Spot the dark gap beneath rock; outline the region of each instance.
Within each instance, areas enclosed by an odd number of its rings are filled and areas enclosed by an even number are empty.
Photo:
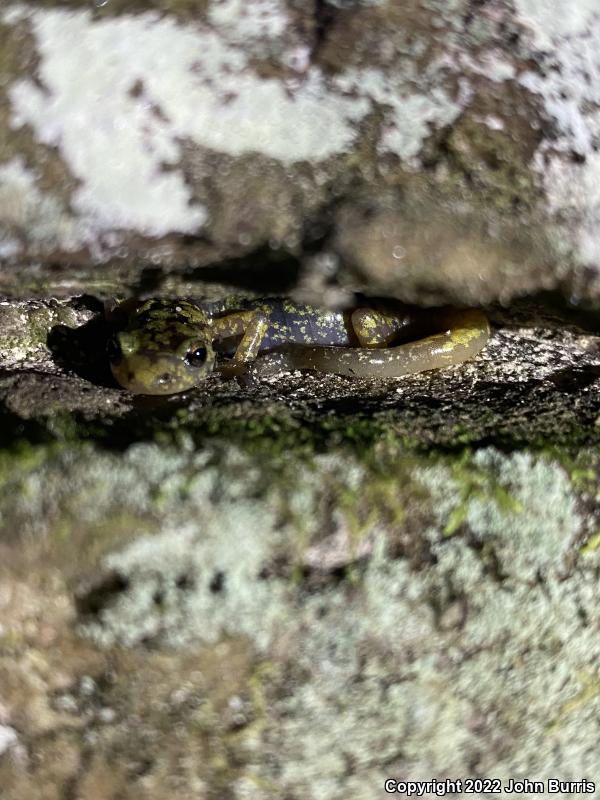
[[[67,371],[72,371],[94,384],[113,388],[116,384],[111,373],[106,352],[107,343],[111,330],[105,319],[102,307],[101,312],[79,328],[71,328],[65,325],[55,325],[48,334],[47,344],[57,364]]]
[[[577,394],[595,382],[600,376],[600,366],[594,365],[588,365],[584,368],[566,368],[556,372],[549,376],[548,380],[562,392],[573,394]]]
[[[284,251],[274,251],[268,247],[263,247],[251,254],[223,261],[213,266],[197,267],[190,270],[185,274],[189,279],[210,283],[227,284],[251,291],[264,292],[269,294],[289,292],[296,285],[300,272],[301,266],[299,260],[294,256]]]

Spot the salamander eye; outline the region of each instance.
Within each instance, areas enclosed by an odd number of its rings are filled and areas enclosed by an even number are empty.
[[[108,339],[106,346],[106,351],[108,359],[112,362],[119,361],[122,357],[122,351],[121,347],[115,336]]]
[[[197,349],[188,352],[185,357],[185,363],[189,366],[193,368],[198,368],[204,365],[206,361],[207,357],[207,351],[205,347],[198,347]]]

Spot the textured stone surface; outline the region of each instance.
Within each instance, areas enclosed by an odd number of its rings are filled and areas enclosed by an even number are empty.
[[[34,4],[3,3],[0,16],[0,799],[5,800],[369,800],[384,796],[383,780],[478,776],[597,779],[599,616],[600,333],[597,317],[598,10],[595,2],[372,0],[180,0],[87,2],[48,0]],[[364,381],[296,373],[241,384],[214,376],[202,388],[171,398],[133,397],[115,386],[106,364],[103,300],[127,295],[220,296],[234,287],[332,304],[347,303],[353,290],[397,296],[424,306],[443,301],[487,306],[493,329],[489,344],[473,363],[400,380]],[[574,311],[565,301],[591,303],[592,312]]]
[[[530,291],[559,287],[568,298],[593,300],[597,297],[596,192],[599,78],[597,58],[600,17],[594,3],[578,3],[567,24],[549,24],[547,4],[529,0],[509,4],[495,0],[474,7],[468,2],[297,2],[293,0],[215,0],[197,3],[160,0],[151,12],[138,4],[112,1],[90,8],[87,2],[4,3],[0,24],[0,253],[6,269],[30,274],[31,261],[59,264],[70,278],[130,273],[132,260],[175,270],[259,253],[275,274],[280,254],[293,254],[305,261],[317,242],[328,247],[336,266],[328,278],[345,286],[375,286],[405,298],[475,301],[506,300]]]
[[[450,775],[593,777],[597,758],[598,556],[597,452],[586,450],[573,461],[527,452],[506,455],[491,447],[457,458],[411,455],[390,441],[358,456],[343,445],[313,457],[251,455],[221,440],[198,450],[184,437],[178,446],[137,444],[118,454],[89,446],[56,444],[24,451],[1,464],[0,693],[3,752],[0,756],[0,778],[4,797],[163,797],[302,798],[384,797],[384,777],[420,779]]]
[[[385,777],[420,779],[449,775],[593,777],[596,760],[598,596],[598,441],[600,353],[592,319],[532,302],[493,312],[494,332],[488,348],[471,364],[401,380],[362,382],[294,373],[243,386],[214,376],[205,387],[173,398],[135,398],[112,385],[103,354],[104,320],[99,301],[90,296],[70,299],[3,301],[1,316],[0,426],[6,446],[0,453],[0,785],[9,800],[49,797],[155,797],[307,798],[382,797]]]
[[[291,438],[327,441],[333,433],[344,435],[346,428],[358,428],[368,439],[390,429],[411,446],[452,445],[492,441],[510,446],[543,442],[569,445],[598,438],[600,411],[600,340],[593,315],[579,315],[534,301],[506,310],[490,310],[494,330],[489,344],[473,362],[404,379],[360,380],[298,372],[257,379],[249,384],[212,375],[204,387],[172,397],[135,397],[117,388],[108,369],[104,349],[107,334],[100,302],[88,296],[64,300],[4,301],[0,308],[0,400],[7,415],[4,430],[9,436],[15,425],[26,424],[54,435],[64,427],[65,434],[101,436],[109,441],[130,441],[154,436],[158,429],[191,431],[198,441],[211,432],[230,432],[232,436],[261,435],[272,424]],[[249,428],[249,419],[257,426],[254,432]]]

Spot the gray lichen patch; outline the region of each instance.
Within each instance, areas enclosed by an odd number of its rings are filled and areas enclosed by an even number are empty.
[[[4,261],[16,258],[25,251],[33,258],[50,259],[53,254],[66,250],[72,252],[83,246],[87,234],[69,209],[69,199],[77,184],[76,180],[51,148],[38,141],[29,129],[13,124],[13,113],[5,87],[10,83],[30,75],[38,75],[39,60],[30,31],[23,25],[8,25],[2,16],[0,20],[0,78],[5,88],[0,95],[0,256]]]
[[[172,454],[176,461],[166,466],[163,456],[151,445],[132,448],[118,477],[111,459],[94,467],[103,480],[74,465],[79,495],[95,486],[96,498],[88,514],[100,514],[103,502],[137,515],[156,504],[161,518],[170,521],[160,534],[134,542],[120,553],[104,557],[106,574],[118,574],[125,586],[97,612],[99,618],[89,624],[88,631],[105,642],[121,640],[131,644],[148,637],[179,645],[194,639],[211,643],[224,633],[251,635],[260,651],[270,646],[282,627],[290,623],[282,609],[292,600],[290,579],[294,564],[301,565],[314,546],[325,534],[347,536],[346,565],[372,552],[359,546],[365,539],[375,540],[385,532],[403,548],[401,530],[411,525],[408,516],[420,498],[419,484],[431,492],[432,517],[413,534],[444,553],[444,538],[459,531],[470,532],[484,572],[496,565],[507,586],[527,585],[538,574],[557,578],[570,566],[567,557],[582,532],[583,521],[568,477],[556,463],[525,454],[506,457],[493,450],[481,451],[454,472],[442,464],[412,468],[412,482],[392,500],[391,490],[405,468],[396,456],[384,456],[385,469],[375,473],[356,463],[347,465],[342,476],[336,456],[319,458],[295,471],[295,484],[288,484],[288,470],[279,462],[280,478],[266,479],[247,456],[230,452],[226,459],[233,467],[228,481],[223,483],[224,463],[211,467],[208,455]],[[366,617],[372,626],[378,613],[391,636],[394,616],[374,597]],[[137,482],[136,463],[151,466],[146,480],[162,485],[157,498]],[[395,567],[395,589],[385,596],[405,597]],[[373,580],[378,584],[390,568],[382,564]],[[325,523],[327,508],[333,501],[335,514]],[[410,582],[410,566],[406,561],[404,582]],[[168,481],[158,479],[167,470],[173,477]],[[119,484],[113,493],[109,487],[113,481]],[[351,497],[360,486],[361,494]]]
[[[597,294],[596,267],[598,263],[597,198],[596,189],[600,162],[597,151],[597,141],[600,130],[600,118],[597,107],[600,96],[597,43],[600,36],[600,18],[596,4],[584,2],[564,22],[552,17],[543,4],[521,0],[517,4],[517,18],[527,26],[532,38],[536,56],[533,64],[519,76],[519,83],[538,96],[553,136],[543,138],[536,152],[534,166],[544,187],[547,205],[556,218],[555,237],[558,247],[572,255],[578,267],[576,294],[582,291],[587,297]],[[586,274],[584,267],[593,265],[592,274]]]
[[[9,92],[14,113],[13,124],[31,124],[41,142],[60,146],[62,154],[81,184],[72,197],[72,206],[82,218],[93,219],[98,232],[122,228],[134,229],[146,235],[161,236],[172,232],[197,233],[208,217],[205,207],[190,202],[190,193],[177,167],[181,155],[178,142],[184,138],[215,150],[236,155],[259,149],[267,155],[288,162],[324,158],[347,147],[353,137],[349,122],[366,113],[367,101],[346,99],[327,90],[320,75],[312,72],[297,90],[294,104],[288,99],[281,81],[256,78],[247,67],[249,54],[237,45],[222,6],[216,24],[221,34],[206,26],[184,27],[169,17],[159,18],[150,14],[93,20],[88,13],[46,9],[27,15],[40,50],[40,71],[45,93],[34,82],[23,80],[12,85]],[[90,59],[102,57],[102,68],[84,71],[92,83],[73,96],[70,75],[79,69],[78,60],[84,52],[88,68]],[[99,114],[105,118],[96,122],[99,135],[90,138],[78,125]],[[176,59],[168,58],[159,73],[148,68],[163,53],[178,54]],[[118,39],[130,41],[132,36],[138,41],[135,49],[120,48]],[[113,128],[109,120],[130,117],[132,124]],[[64,45],[75,35],[83,46],[74,50]],[[250,22],[243,14],[236,23],[241,34]],[[256,1],[249,6],[255,15],[260,13]],[[105,58],[107,49],[116,55],[111,61]],[[127,171],[127,182],[121,186],[123,168]],[[108,124],[112,136],[101,133]],[[282,11],[280,26],[288,23]]]
[[[582,151],[593,139],[593,84],[576,96],[570,121],[563,84],[536,47],[538,9],[487,6],[474,15],[467,4],[413,3],[400,11],[391,3],[305,4],[276,0],[164,3],[146,14],[138,3],[109,3],[92,10],[77,3],[9,4],[3,12],[0,114],[0,221],[5,262],[21,270],[29,258],[60,262],[64,270],[89,275],[91,262],[108,264],[108,278],[131,274],[131,264],[147,260],[155,270],[219,263],[236,256],[279,249],[303,257],[323,238],[340,258],[337,282],[366,290],[372,277],[385,289],[404,296],[481,303],[557,286],[587,297],[594,289],[582,283],[581,263],[594,264],[591,214],[582,207],[591,198],[593,152]],[[596,18],[583,12],[554,59],[585,83],[586,48],[578,55],[577,43]],[[384,217],[362,220],[364,205],[388,194]],[[435,259],[417,239],[432,217],[435,222]],[[401,258],[390,257],[388,245],[375,246],[383,230],[391,227]],[[462,220],[450,238],[445,230],[444,218]],[[566,185],[579,188],[574,202],[559,194]],[[570,143],[569,128],[580,131],[582,146]],[[547,153],[551,165],[543,176],[538,168]],[[553,153],[555,127],[560,136],[560,152]],[[266,268],[277,272],[277,261],[268,259]],[[568,167],[574,179],[558,180]],[[135,39],[136,49],[119,45]]]
[[[355,216],[360,215],[360,198],[401,190],[404,196],[392,211],[401,218],[418,216],[423,182],[440,198],[459,191],[466,218],[475,209],[482,238],[474,258],[486,262],[508,230],[526,242],[545,239],[544,222],[535,216],[540,202],[528,162],[539,136],[537,95],[512,81],[527,51],[510,52],[505,15],[483,14],[486,23],[475,36],[466,4],[440,8],[416,2],[400,13],[393,4],[367,3],[304,7],[282,0],[225,1],[190,6],[187,2],[157,4],[166,14],[142,13],[139,5],[107,4],[93,13],[77,4],[9,5],[2,15],[10,52],[12,30],[25,42],[28,58],[19,60],[17,50],[6,64],[0,135],[6,135],[5,193],[20,192],[22,212],[17,222],[7,213],[4,254],[14,266],[23,257],[57,258],[82,265],[86,260],[122,262],[130,255],[150,259],[157,268],[209,263],[268,247],[280,247],[299,254],[314,240],[329,235],[336,244],[345,236],[343,221],[329,213],[341,203]],[[502,297],[555,283],[553,269],[544,274],[527,260],[514,277],[503,274],[504,251],[488,261],[487,297]],[[447,274],[455,269],[444,261],[429,270],[437,292],[447,298],[461,293],[462,285],[449,292]],[[423,269],[417,253],[413,262],[392,263],[395,287],[403,282],[405,271]],[[459,261],[470,256],[469,238],[457,247]],[[341,262],[341,273],[353,280],[352,268]],[[472,280],[471,295],[487,299]],[[136,40],[135,49],[118,44]],[[480,190],[487,195],[482,212]]]
[[[582,601],[595,620],[593,567],[583,564],[577,578],[583,592],[573,594],[559,573],[544,586],[498,582],[485,552],[469,548],[462,537],[449,541],[437,525],[430,530],[436,561],[418,574],[407,570],[405,562],[391,562],[377,549],[357,590],[338,603],[334,592],[317,598],[308,636],[290,656],[290,690],[275,702],[273,723],[268,732],[269,762],[257,759],[253,775],[282,779],[293,796],[342,797],[345,791],[364,798],[382,776],[378,752],[388,770],[411,774],[470,768],[465,758],[476,749],[478,767],[504,776],[519,768],[550,776],[558,760],[564,769],[591,769],[591,753],[583,743],[594,727],[591,719],[598,702],[598,687],[594,679],[587,616],[567,645],[563,628]],[[527,519],[539,519],[535,500],[548,492],[567,503],[565,516],[553,520],[551,509],[540,527],[550,536],[549,553],[561,533],[565,555],[565,538],[580,527],[570,483],[558,465],[531,457],[529,466],[534,472],[526,505],[520,510],[524,517],[523,544],[527,538]],[[294,680],[296,659],[312,678],[298,688]],[[489,452],[485,454],[510,472],[512,458]],[[561,748],[571,735],[577,739],[577,755]],[[455,487],[442,482],[439,489],[450,499]],[[546,557],[540,552],[530,556],[543,570]],[[367,645],[361,627],[362,619],[369,630]],[[587,735],[576,727],[586,719]],[[552,499],[549,508],[562,512]],[[383,651],[375,656],[378,641]]]
[[[480,450],[475,454],[471,463],[464,467],[459,463],[449,470],[438,467],[423,471],[421,478],[436,499],[435,506],[448,537],[465,526],[488,560],[493,563],[502,575],[518,581],[529,581],[549,570],[557,576],[566,566],[565,556],[576,541],[582,525],[568,476],[557,464],[533,457],[528,453],[517,453],[505,458],[494,450]],[[450,500],[453,495],[459,502]]]
[[[0,767],[3,783],[20,799],[41,775],[58,794],[68,780],[84,787],[97,781],[127,796],[144,785],[160,798],[176,776],[183,791],[225,792],[235,797],[273,798],[282,790],[291,798],[369,797],[386,776],[436,771],[469,774],[473,764],[504,779],[523,769],[544,778],[557,771],[588,773],[593,767],[599,692],[594,667],[598,657],[597,532],[600,516],[594,491],[600,462],[594,450],[582,451],[574,462],[531,452],[504,454],[492,448],[456,457],[418,456],[388,444],[358,458],[345,449],[332,449],[327,456],[298,460],[291,454],[269,463],[222,442],[199,451],[184,443],[178,448],[139,444],[120,454],[70,446],[33,451],[13,460],[0,485],[4,585],[12,588],[0,597],[0,674],[8,677],[3,723],[19,731]],[[335,562],[317,564],[314,549],[332,536],[347,539]],[[133,520],[124,540],[106,539],[108,521]],[[63,770],[50,770],[50,749],[60,730]],[[41,603],[41,593],[52,579],[54,603]],[[25,766],[37,759],[41,765],[32,777]],[[90,744],[83,761],[77,741]],[[120,753],[116,769],[107,769],[115,752]],[[85,636],[77,640],[70,629],[74,624]],[[7,525],[21,534],[7,539]]]
[[[149,12],[136,2],[106,3],[92,10],[82,3],[8,4],[2,11],[0,82],[0,233],[4,261],[20,271],[31,258],[60,263],[66,271],[103,262],[114,276],[147,258],[156,269],[206,265],[274,246],[302,256],[325,237],[341,257],[338,281],[366,290],[381,258],[395,292],[418,296],[414,274],[424,274],[425,294],[449,300],[505,300],[526,292],[559,286],[572,296],[595,297],[594,170],[596,56],[585,43],[597,35],[597,18],[592,7],[582,7],[561,41],[537,3],[487,4],[475,14],[468,3],[414,2],[399,9],[394,3],[297,3],[286,0],[165,2]],[[432,265],[402,225],[410,219],[418,232],[429,220],[421,215],[424,190],[433,199],[433,219],[447,214],[464,222],[449,242],[438,229],[434,239],[445,244]],[[398,248],[409,256],[395,261],[371,243],[388,224],[397,227]],[[364,198],[376,198],[391,193],[390,218],[361,222]],[[347,218],[334,212],[341,207],[369,233],[347,243]],[[356,262],[370,262],[357,281]]]

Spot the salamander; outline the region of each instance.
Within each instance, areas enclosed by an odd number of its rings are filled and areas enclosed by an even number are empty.
[[[228,375],[243,373],[255,363],[259,375],[279,370],[312,370],[359,378],[392,378],[460,363],[472,358],[484,347],[489,337],[489,323],[482,311],[443,309],[430,313],[390,301],[369,301],[350,309],[335,311],[296,303],[289,299],[229,300],[213,303],[155,298],[136,304],[128,311],[121,305],[125,323],[108,341],[108,355],[114,377],[121,386],[136,394],[174,394],[199,386],[215,368]],[[427,329],[436,331],[423,336]]]

